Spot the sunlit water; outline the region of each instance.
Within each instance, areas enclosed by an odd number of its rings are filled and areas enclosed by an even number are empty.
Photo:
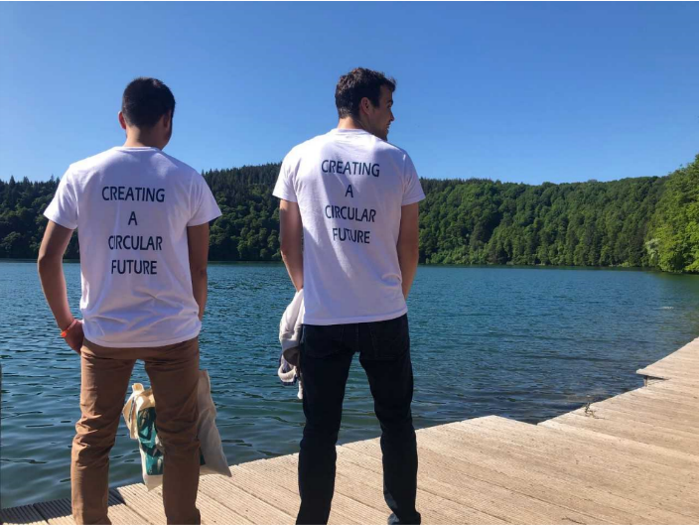
[[[409,302],[415,384],[414,417],[417,428],[493,414],[528,422],[537,422],[642,385],[634,371],[659,359],[699,335],[699,276],[677,276],[643,271],[489,267],[420,267]],[[79,411],[80,358],[63,344],[42,295],[34,264],[19,262],[0,262],[0,352],[2,359],[1,472],[1,507],[6,507],[69,496],[70,445]],[[209,371],[218,412],[217,420],[228,461],[233,464],[297,451],[304,420],[295,387],[282,387],[276,375],[279,318],[294,293],[282,265],[211,265],[209,305],[201,338],[201,366]],[[340,442],[375,438],[379,433],[365,376],[356,362],[348,383]],[[111,457],[111,483],[116,486],[140,481],[140,463],[136,442],[129,439],[122,421]],[[77,308],[79,297],[79,265],[65,265],[72,307]],[[135,369],[133,382],[148,382],[141,363]]]

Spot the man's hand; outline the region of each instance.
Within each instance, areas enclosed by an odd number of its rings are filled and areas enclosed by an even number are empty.
[[[76,324],[66,333],[65,340],[68,345],[72,349],[81,356],[81,350],[84,340],[83,325],[82,321],[78,320]]]

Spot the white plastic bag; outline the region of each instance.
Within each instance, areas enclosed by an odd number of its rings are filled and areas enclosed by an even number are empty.
[[[147,489],[151,490],[162,484],[163,470],[164,450],[157,434],[156,412],[155,399],[151,389],[145,389],[141,383],[135,383],[132,387],[133,393],[127,401],[122,412],[132,439],[138,440],[141,457],[143,479]],[[198,406],[199,410],[198,433],[201,449],[201,462],[200,475],[215,473],[232,477],[223,450],[219,433],[215,424],[216,410],[210,392],[210,380],[207,371],[201,369],[198,384]]]

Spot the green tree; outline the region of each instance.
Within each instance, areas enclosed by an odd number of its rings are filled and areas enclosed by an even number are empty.
[[[660,269],[671,272],[699,272],[699,154],[694,162],[670,175],[667,182],[654,219],[654,233],[648,252],[653,254],[657,259]]]

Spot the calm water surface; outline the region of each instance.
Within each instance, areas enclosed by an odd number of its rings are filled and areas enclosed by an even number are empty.
[[[699,335],[699,276],[677,276],[641,271],[490,267],[486,268],[420,267],[409,301],[415,384],[414,419],[418,428],[493,414],[534,423],[577,408],[590,400],[599,400],[643,385],[635,370],[660,359]],[[80,358],[63,344],[42,296],[34,263],[6,262],[0,264],[0,351],[2,374],[0,493],[2,508],[70,496],[69,467],[71,441],[79,414]],[[228,461],[233,464],[297,451],[304,420],[295,387],[282,387],[276,376],[279,318],[294,294],[283,265],[222,265],[211,266],[209,303],[201,340],[201,366],[209,371],[218,412],[217,420]],[[374,438],[379,434],[364,373],[356,362],[348,384],[340,442]],[[122,421],[111,459],[111,483],[115,485],[139,482],[140,466],[136,442],[129,439]],[[71,305],[77,308],[79,297],[79,265],[66,264]],[[134,370],[133,382],[149,383],[141,363]]]

